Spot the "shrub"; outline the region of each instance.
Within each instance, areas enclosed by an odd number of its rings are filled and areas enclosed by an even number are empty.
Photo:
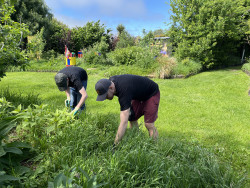
[[[106,40],[103,36],[101,42],[98,42],[93,45],[93,47],[89,47],[88,49],[84,49],[83,52],[83,57],[81,61],[83,61],[87,63],[95,65],[99,64],[101,65],[110,64],[107,58],[106,59],[109,48],[109,44],[105,42],[107,41]]]
[[[156,58],[159,64],[159,68],[156,71],[156,76],[160,78],[164,78],[181,77],[185,77],[196,74],[201,71],[202,67],[202,66],[200,63],[193,60],[191,60],[187,58],[180,62],[178,62],[176,58],[171,58],[163,56],[163,57]]]
[[[161,56],[157,58],[157,62],[158,60],[159,66],[157,70],[156,68],[155,76],[162,79],[169,78],[173,75],[173,70],[177,63],[177,60],[176,59],[172,57],[173,58],[169,58],[165,56]]]
[[[22,161],[30,157],[29,149],[31,148],[29,144],[17,141],[10,140],[8,136],[12,130],[16,127],[16,118],[15,114],[21,112],[21,104],[16,110],[13,105],[4,98],[0,98],[0,169],[1,173],[0,174],[0,187],[9,187],[9,185],[16,187],[20,187],[19,181],[25,178],[26,173],[30,172],[30,169],[26,167],[21,165]]]
[[[182,75],[186,77],[192,75],[197,74],[202,68],[202,67],[201,63],[197,62],[193,60],[191,60],[188,58],[187,58],[183,60],[179,63],[176,64],[178,65],[173,68],[173,75]]]
[[[155,50],[155,48],[150,49],[152,48],[146,47],[144,48],[136,46],[132,46],[132,47],[117,49],[109,54],[108,58],[109,57],[114,65],[136,65],[137,67],[146,68],[144,69],[151,68],[156,63],[155,56],[159,55],[158,54],[157,50]]]
[[[242,69],[241,67],[242,70],[250,75],[250,59],[248,59],[247,63],[243,64]]]

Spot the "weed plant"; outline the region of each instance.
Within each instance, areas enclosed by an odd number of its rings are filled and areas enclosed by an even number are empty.
[[[118,117],[111,114],[82,114],[78,120],[75,120],[64,111],[59,111],[52,113],[44,105],[38,107],[34,110],[28,109],[20,113],[18,118],[23,120],[18,127],[19,136],[25,140],[31,142],[43,158],[36,167],[36,171],[41,173],[33,175],[32,179],[39,179],[37,186],[46,186],[47,182],[52,180],[59,172],[67,175],[71,171],[68,169],[78,168],[82,169],[91,176],[96,176],[96,181],[104,187],[203,187],[216,185],[220,187],[242,187],[246,182],[244,175],[235,173],[229,163],[221,162],[214,154],[197,143],[172,139],[161,138],[157,141],[152,140],[145,132],[139,129],[128,129],[126,135],[123,140],[115,149],[111,147],[116,133],[117,125],[119,121]],[[86,178],[80,178],[76,176],[71,179],[78,185],[82,185],[86,183]]]

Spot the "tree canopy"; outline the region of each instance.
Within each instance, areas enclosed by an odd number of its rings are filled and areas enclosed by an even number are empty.
[[[28,30],[26,25],[22,23],[20,23],[13,21],[10,17],[14,10],[9,1],[5,1],[5,3],[1,3],[0,6],[0,22],[1,20],[0,29],[0,78],[5,77],[5,73],[9,66],[20,66],[24,65],[27,60],[25,53],[23,51],[22,52],[20,47],[22,42],[22,39],[28,35],[29,30]]]
[[[171,0],[172,16],[171,15],[172,25],[170,32],[170,36],[172,40],[175,51],[175,55],[180,59],[191,58],[201,61],[205,68],[219,67],[221,66],[233,64],[236,56],[240,56],[238,51],[237,51],[241,43],[245,33],[245,13],[247,9],[245,0],[212,0],[214,1],[206,0]]]

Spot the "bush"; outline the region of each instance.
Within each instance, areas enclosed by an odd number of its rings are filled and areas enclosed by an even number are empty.
[[[159,64],[159,68],[157,70],[156,68],[155,76],[162,79],[169,78],[173,75],[173,70],[177,63],[177,60],[176,59],[172,57],[173,58],[169,58],[165,56],[161,56],[157,58],[157,60]]]
[[[201,63],[197,62],[193,60],[191,60],[187,58],[185,59],[179,63],[176,64],[178,65],[174,67],[173,71],[173,75],[182,75],[186,77],[192,75],[196,74],[201,71],[202,67]]]
[[[250,59],[248,59],[247,63],[243,64],[242,69],[241,67],[242,70],[250,75]]]
[[[159,68],[156,71],[156,77],[163,78],[183,77],[188,77],[188,76],[196,74],[201,71],[202,67],[201,63],[191,60],[187,58],[180,62],[178,62],[176,58],[171,58],[163,56],[163,57],[156,58],[159,64]]]
[[[89,64],[95,65],[99,64],[101,65],[105,65],[110,64],[109,60],[106,58],[109,49],[109,45],[106,41],[105,37],[102,37],[102,38],[101,42],[98,42],[93,45],[93,47],[89,47],[88,49],[84,49],[83,52],[83,57],[81,61],[83,61]]]
[[[155,63],[156,63],[155,56],[159,55],[158,54],[157,50],[146,47],[144,48],[136,46],[133,46],[131,47],[117,49],[109,54],[108,58],[109,57],[114,65],[136,65],[137,67],[146,68],[144,69],[151,68],[152,68]]]
[[[143,76],[146,76],[151,73],[152,70],[150,69],[136,68],[133,66],[120,65],[119,68],[118,68],[114,66],[113,66],[109,68],[104,71],[103,72],[103,76],[106,77],[110,77],[116,75],[127,74],[131,74]]]

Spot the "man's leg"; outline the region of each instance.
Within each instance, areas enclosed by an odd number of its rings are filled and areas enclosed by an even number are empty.
[[[149,133],[149,136],[155,139],[159,138],[158,137],[158,132],[155,126],[154,127],[154,123],[145,123],[145,125]]]

